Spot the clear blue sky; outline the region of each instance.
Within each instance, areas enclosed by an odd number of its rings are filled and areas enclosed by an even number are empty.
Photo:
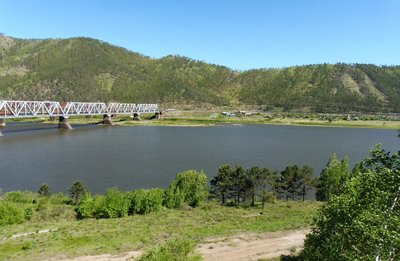
[[[400,0],[211,0],[37,0],[0,0],[0,33],[20,38],[65,38],[79,36],[85,36],[98,39],[156,58],[171,54],[176,54],[241,70],[256,68],[282,67],[307,64],[344,62],[349,63],[372,63],[380,65],[400,65]]]

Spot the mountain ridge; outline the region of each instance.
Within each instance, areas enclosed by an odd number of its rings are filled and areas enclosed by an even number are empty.
[[[98,101],[96,100],[127,102],[153,102],[167,104],[216,107],[227,106],[256,106],[262,109],[281,109],[287,111],[296,110],[318,112],[398,112],[400,103],[400,66],[379,66],[371,64],[318,64],[266,69],[254,69],[243,71],[237,71],[224,66],[211,64],[177,55],[169,55],[157,59],[94,39],[85,37],[79,37],[63,39],[19,39],[0,34],[0,99],[28,99]]]

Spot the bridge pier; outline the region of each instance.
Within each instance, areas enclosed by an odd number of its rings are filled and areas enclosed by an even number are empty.
[[[5,128],[6,123],[4,118],[3,120],[1,117],[0,122],[0,137],[4,135],[2,133],[1,130],[4,126]]]
[[[161,112],[156,112],[155,115],[155,120],[160,120],[162,116],[162,112],[160,111]]]
[[[72,128],[68,121],[68,117],[64,116],[66,117],[62,116],[59,116],[59,121],[58,128],[63,129],[72,129]]]
[[[101,122],[105,125],[113,126],[114,124],[111,118],[111,115],[109,114],[104,114],[103,117],[103,122]]]
[[[140,121],[141,119],[140,118],[140,114],[138,113],[133,113],[133,120],[136,121]]]

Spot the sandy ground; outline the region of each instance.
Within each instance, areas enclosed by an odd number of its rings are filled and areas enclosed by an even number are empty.
[[[282,231],[260,234],[245,234],[224,238],[218,238],[214,240],[209,240],[208,242],[201,244],[198,250],[202,255],[205,261],[209,260],[220,261],[228,260],[230,261],[255,260],[278,257],[282,255],[290,255],[290,249],[296,249],[296,252],[302,248],[305,235],[308,231],[302,230],[297,231]]]
[[[298,230],[294,231],[281,231],[258,234],[242,234],[230,237],[221,237],[209,239],[207,240],[198,247],[197,252],[200,253],[205,261],[228,261],[257,260],[277,257],[290,254],[290,249],[300,250],[302,248],[305,235],[308,231],[306,230]],[[71,259],[58,259],[58,261],[119,261],[132,260],[141,255],[142,251],[134,251],[115,256],[108,254],[93,256],[84,256]]]

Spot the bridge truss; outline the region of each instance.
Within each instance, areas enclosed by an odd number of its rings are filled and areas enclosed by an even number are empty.
[[[141,104],[119,103],[107,103],[99,102],[95,103],[89,102],[71,102],[63,103],[52,101],[14,101],[0,100],[0,119],[12,118],[41,117],[51,117],[62,116],[66,118],[70,116],[104,115],[122,114],[123,115],[131,115],[135,113],[155,113],[159,112],[157,104]]]

